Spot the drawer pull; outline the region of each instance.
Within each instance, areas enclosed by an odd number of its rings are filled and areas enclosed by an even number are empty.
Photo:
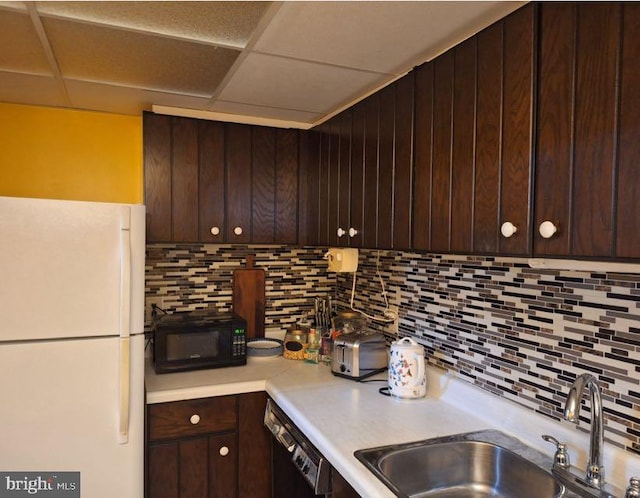
[[[220,447],[219,454],[224,457],[228,455],[230,450],[229,449],[227,446]]]
[[[193,425],[197,425],[200,421],[200,416],[196,414],[195,414],[190,417],[190,423]]]

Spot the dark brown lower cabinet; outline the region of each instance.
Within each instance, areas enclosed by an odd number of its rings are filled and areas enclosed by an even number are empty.
[[[266,403],[266,394],[262,392],[164,403],[150,405],[147,410],[146,493],[147,498],[269,498],[271,494],[271,461],[270,434],[263,426],[263,416]]]
[[[227,498],[237,497],[237,433],[232,433],[198,437],[150,444],[148,451],[149,467],[148,486],[149,496],[154,498],[197,497],[212,497]]]

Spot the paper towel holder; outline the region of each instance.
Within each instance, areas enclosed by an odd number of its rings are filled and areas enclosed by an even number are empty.
[[[330,271],[342,273],[352,273],[357,271],[358,265],[358,248],[329,248],[323,257],[328,263],[328,270]]]

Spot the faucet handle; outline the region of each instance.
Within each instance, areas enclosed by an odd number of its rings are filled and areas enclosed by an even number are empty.
[[[542,439],[556,446],[556,451],[554,455],[554,465],[563,468],[570,468],[570,458],[568,453],[566,449],[566,444],[557,440],[557,439],[550,435],[542,435]]]
[[[625,498],[640,498],[640,478],[636,477],[631,477],[629,481],[629,485],[627,489],[626,488]]]

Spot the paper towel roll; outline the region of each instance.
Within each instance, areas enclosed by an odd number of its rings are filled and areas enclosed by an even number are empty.
[[[353,272],[357,271],[358,263],[358,249],[354,248],[330,248],[324,258],[328,260],[328,270],[335,272]]]

